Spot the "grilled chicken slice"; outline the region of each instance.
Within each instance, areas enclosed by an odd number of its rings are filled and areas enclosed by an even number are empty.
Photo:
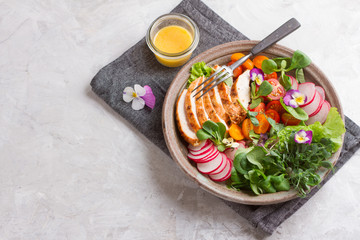
[[[194,96],[195,92],[193,93],[192,94],[192,90],[198,85],[201,78],[198,78],[190,84],[190,85],[185,96],[185,108],[186,116],[191,127],[195,133],[200,129],[201,129],[201,126],[199,121],[197,117],[196,104],[196,99]]]
[[[218,85],[218,88],[222,103],[226,112],[229,116],[230,119],[232,123],[236,124],[240,124],[246,117],[247,111],[239,104],[238,100],[233,102],[230,96],[231,89],[223,82]]]
[[[203,97],[202,97],[195,101],[196,107],[196,114],[201,127],[203,125],[205,121],[209,120],[209,117],[205,109],[204,104]],[[198,85],[202,83],[205,79],[204,77],[200,77],[200,78],[196,80]],[[201,94],[200,92],[199,94]]]
[[[239,98],[242,105],[247,109],[250,101],[250,72],[251,71],[247,70],[237,78],[233,84],[231,90],[231,98],[232,102],[237,102]]]
[[[186,109],[185,102],[185,98],[188,90],[184,89],[178,99],[176,109],[176,120],[179,131],[181,135],[184,139],[185,141],[194,146],[196,146],[200,144],[200,142],[196,135],[196,134],[190,125],[186,115],[185,107]]]

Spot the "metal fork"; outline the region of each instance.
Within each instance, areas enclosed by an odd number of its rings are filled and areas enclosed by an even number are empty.
[[[229,66],[222,66],[217,70],[209,77],[195,88],[191,91],[193,92],[201,86],[204,85],[203,88],[202,88],[195,93],[194,97],[206,89],[196,100],[200,99],[204,95],[219,84],[229,78],[233,76],[233,71],[238,67],[244,63],[249,58],[258,54],[277,42],[291,33],[297,29],[301,26],[299,22],[293,17],[261,41],[252,48],[249,54],[241,58]],[[205,85],[204,84],[209,81],[211,82]],[[215,78],[212,80],[210,79]]]

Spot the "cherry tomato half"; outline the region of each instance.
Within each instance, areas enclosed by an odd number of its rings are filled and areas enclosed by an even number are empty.
[[[273,101],[271,101],[267,104],[265,109],[266,111],[271,109],[276,111],[280,115],[281,115],[285,112],[286,112],[284,108],[282,106],[280,102],[281,101],[275,100]]]
[[[266,80],[273,86],[273,91],[267,96],[272,100],[279,100],[280,98],[285,96],[286,92],[284,88],[279,82],[277,79],[270,79]]]
[[[270,74],[264,74],[264,80],[273,79],[271,78],[277,79],[277,74],[278,73],[274,72]]]
[[[272,109],[268,109],[270,110],[265,111],[265,115],[269,118],[272,118],[275,122],[279,123],[280,121],[280,116],[278,112]]]
[[[250,109],[250,107],[248,107],[248,110],[255,112],[263,112],[261,113],[265,112],[265,105],[262,101],[258,106],[253,109]]]

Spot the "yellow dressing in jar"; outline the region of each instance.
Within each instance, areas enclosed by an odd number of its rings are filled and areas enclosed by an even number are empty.
[[[150,50],[154,53],[156,58],[162,65],[170,67],[176,67],[185,64],[190,58],[199,41],[199,31],[195,23],[191,19],[184,15],[180,14],[167,14],[160,17],[154,21],[148,30],[146,40]]]
[[[162,28],[162,29],[159,30],[154,39],[154,43],[157,48],[161,51],[165,52],[166,53],[179,53],[187,49],[191,44],[193,40],[193,39],[190,33],[184,28],[179,26],[173,25]]]

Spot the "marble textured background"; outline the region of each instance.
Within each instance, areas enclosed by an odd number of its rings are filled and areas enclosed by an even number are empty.
[[[143,37],[150,22],[160,15],[168,12],[178,4],[177,0],[166,1],[162,0],[142,1],[128,0],[108,1],[104,0],[46,1],[0,0],[0,217],[0,239],[236,239],[262,238],[247,221],[241,218],[217,198],[201,190],[182,173],[171,159],[140,134],[99,99],[90,89],[89,82],[100,68],[116,58]],[[360,112],[358,106],[360,83],[360,2],[347,0],[311,1],[271,1],[203,0],[223,18],[251,39],[260,39],[291,17],[295,17],[302,23],[302,27],[279,43],[294,49],[302,49],[324,71],[337,89],[346,115],[360,125]],[[358,204],[360,196],[360,153],[356,153],[354,157],[301,209],[280,226],[269,239],[355,239],[360,235],[360,209]]]

